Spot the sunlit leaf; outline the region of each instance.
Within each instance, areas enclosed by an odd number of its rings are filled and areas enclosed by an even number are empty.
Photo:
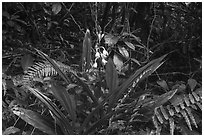
[[[141,65],[138,60],[134,59],[135,58],[130,58],[131,60],[140,66],[141,66]]]
[[[59,13],[61,11],[62,7],[60,3],[56,3],[52,5],[52,11],[55,15]]]
[[[127,50],[123,47],[118,46],[120,47],[118,47],[120,53],[126,58],[129,58],[129,54]]]
[[[120,71],[122,70],[123,65],[123,61],[120,59],[119,59],[118,55],[114,55],[113,57],[113,61],[116,66],[116,69]]]

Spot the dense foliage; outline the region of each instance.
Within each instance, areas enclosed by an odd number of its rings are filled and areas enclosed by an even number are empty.
[[[47,2],[29,3],[18,2],[8,3],[3,2],[2,7],[2,128],[3,134],[102,134],[202,134],[202,57],[202,3],[132,3],[113,2],[105,3],[101,2],[89,3],[61,3]]]

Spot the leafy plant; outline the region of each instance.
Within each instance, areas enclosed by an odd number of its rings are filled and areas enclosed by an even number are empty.
[[[3,127],[3,134],[141,134],[202,134],[201,125],[202,117],[201,72],[200,55],[201,41],[200,32],[201,12],[200,3],[94,3],[46,3],[3,3],[3,42],[3,73],[2,77]],[[19,48],[13,48],[13,44]]]

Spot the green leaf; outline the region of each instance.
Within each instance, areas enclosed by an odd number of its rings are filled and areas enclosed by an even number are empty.
[[[131,43],[126,41],[124,42],[130,49],[135,50],[135,46]]]
[[[116,66],[116,69],[120,72],[121,71],[123,66],[123,61],[118,57],[119,56],[115,54],[113,57],[113,61]]]
[[[129,54],[127,50],[123,47],[118,46],[119,52],[124,56],[122,57],[129,58]]]
[[[192,91],[193,91],[197,84],[197,81],[194,79],[188,79],[188,85],[190,86],[191,90]]]
[[[62,7],[60,3],[56,3],[52,5],[52,11],[55,15],[59,13],[61,11]]]
[[[91,50],[92,46],[91,39],[90,30],[88,29],[87,28],[83,42],[83,46],[82,59],[82,71],[84,71],[84,72],[90,69],[91,65],[90,62],[91,64]]]
[[[165,80],[159,80],[158,79],[157,84],[163,88],[163,89],[168,90],[169,90],[168,86]]]
[[[52,92],[56,98],[60,101],[61,104],[64,108],[70,115],[72,120],[75,121],[76,119],[76,106],[74,98],[74,96],[69,94],[63,86],[60,86],[60,85],[53,82],[51,85],[51,88]]]
[[[140,66],[141,66],[141,65],[138,60],[134,59],[135,58],[130,58],[131,60]]]
[[[112,59],[110,58],[109,57],[106,67],[106,75],[105,73],[106,79],[106,83],[109,89],[109,92],[111,92],[117,88],[118,84],[118,77],[117,72]]]
[[[69,121],[64,114],[60,111],[58,107],[53,103],[52,102],[49,98],[36,89],[32,88],[28,86],[25,87],[30,91],[39,99],[47,106],[54,116],[58,122],[59,123],[60,123],[61,130],[65,133],[63,134],[73,134],[73,130],[71,125],[68,123],[70,123]]]
[[[134,82],[138,83],[141,79],[146,77],[150,75],[152,73],[159,67],[163,64],[162,60],[168,55],[166,54],[161,57],[150,62],[149,63],[138,70],[128,79],[127,79],[125,83],[122,84],[111,93],[95,108],[88,116],[84,121],[83,125],[82,123],[82,129],[81,127],[80,131],[84,130],[84,127],[85,129],[87,125],[90,120],[95,114],[98,110],[100,110],[107,101],[113,98],[113,100],[111,100],[111,102],[109,106],[109,110],[114,107],[113,104],[118,101],[119,98],[121,94],[125,92],[133,83]]]
[[[108,34],[104,36],[105,44],[108,44],[108,46],[114,46],[118,41],[119,39],[120,38],[111,34]]]
[[[13,126],[6,128],[4,132],[1,134],[6,135],[16,134],[15,135],[19,132],[20,132],[20,129]]]
[[[32,66],[33,64],[33,59],[31,55],[29,54],[25,54],[21,59],[21,65],[25,73],[28,69],[28,67]]]
[[[166,57],[167,54],[157,59],[153,60],[135,72],[133,75],[117,88],[111,96],[114,96],[114,100],[113,98],[112,102],[109,107],[111,108],[113,107],[112,105],[116,103],[120,97],[133,83],[134,81],[136,85],[140,80],[145,78],[152,74],[157,68],[161,66],[164,62],[160,62]]]
[[[13,113],[20,117],[22,119],[26,122],[33,126],[33,127],[37,128],[42,131],[46,133],[51,135],[55,134],[54,129],[53,127],[50,127],[51,125],[52,124],[44,119],[46,118],[41,115],[33,111],[18,107],[13,107],[15,108],[12,108]]]

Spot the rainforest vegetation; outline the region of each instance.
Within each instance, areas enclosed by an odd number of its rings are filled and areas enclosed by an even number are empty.
[[[167,2],[161,3],[151,2],[60,2],[2,2],[2,134],[7,135],[63,135],[67,134],[76,135],[167,135],[202,135],[202,9],[202,3],[189,2],[185,3]]]

